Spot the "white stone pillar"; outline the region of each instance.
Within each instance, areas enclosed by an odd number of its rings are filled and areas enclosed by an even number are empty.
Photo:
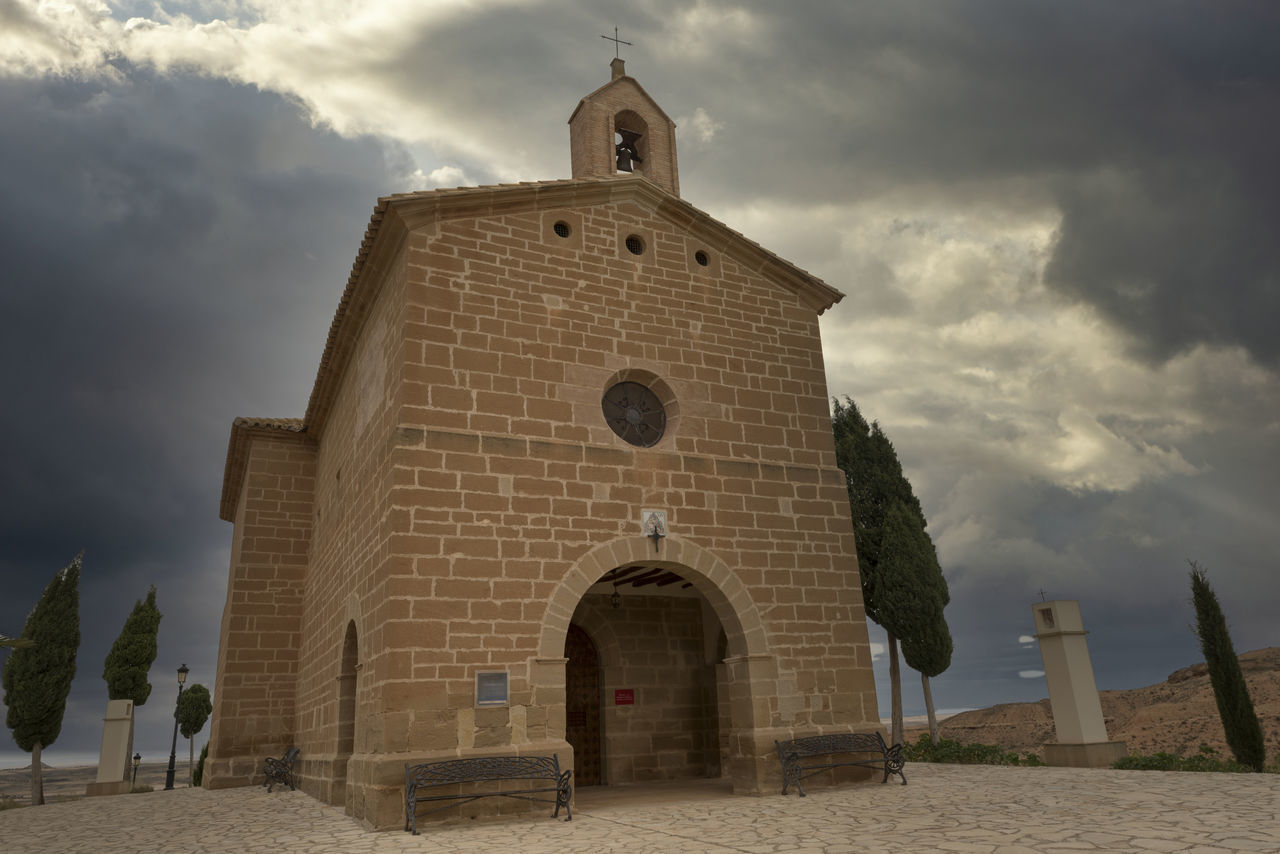
[[[1050,699],[1058,742],[1045,744],[1045,760],[1050,765],[1076,767],[1106,767],[1127,753],[1124,742],[1109,742],[1087,645],[1078,602],[1074,600],[1057,600],[1034,604],[1032,608]]]
[[[132,783],[128,776],[130,765],[129,752],[132,738],[134,703],[130,700],[109,700],[107,706],[96,781],[87,785],[86,796],[122,794],[131,791]]]

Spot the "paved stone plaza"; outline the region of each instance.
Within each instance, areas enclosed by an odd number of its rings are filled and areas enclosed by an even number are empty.
[[[581,796],[571,824],[544,817],[426,828],[418,838],[399,832],[369,832],[336,809],[297,792],[267,794],[264,789],[190,790],[96,798],[0,813],[0,849],[9,854],[61,852],[141,852],[346,854],[350,852],[506,852],[525,854],[645,854],[649,852],[773,854],[833,854],[946,851],[982,854],[1100,851],[1153,852],[1280,852],[1280,776],[972,766],[907,765],[909,786],[870,784],[814,791],[807,797],[734,797],[706,783],[657,788],[594,790]]]

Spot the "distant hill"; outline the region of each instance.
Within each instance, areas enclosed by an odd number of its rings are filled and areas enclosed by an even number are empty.
[[[1152,754],[1162,751],[1181,756],[1195,755],[1203,742],[1218,750],[1224,757],[1230,757],[1204,662],[1175,671],[1164,682],[1143,688],[1099,692],[1109,738],[1126,742],[1130,753]],[[940,736],[964,743],[996,744],[1009,751],[1042,753],[1043,744],[1056,739],[1048,698],[1035,703],[1013,703],[960,713],[940,722]],[[1268,762],[1280,754],[1280,646],[1243,653],[1239,658],[1264,733]],[[906,733],[907,741],[914,742],[921,730],[912,726]]]

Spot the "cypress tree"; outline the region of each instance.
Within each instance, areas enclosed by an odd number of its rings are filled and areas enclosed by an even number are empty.
[[[917,526],[909,510],[902,502],[894,500],[886,514],[881,536],[882,553],[873,584],[883,626],[901,639],[911,637],[922,631],[938,604],[935,590],[928,583],[925,575],[918,568],[929,561],[931,546],[918,535]]]
[[[8,656],[3,669],[4,702],[7,707],[7,724],[18,747],[32,754],[32,805],[44,804],[41,756],[42,749],[54,743],[60,733],[67,698],[76,669],[75,660],[80,640],[78,587],[83,553],[81,553],[49,583],[25,623],[20,639],[31,642],[30,646],[16,649]]]
[[[833,400],[834,413],[832,418],[837,464],[845,476],[856,541],[858,564],[867,617],[883,627],[873,582],[883,554],[883,532],[886,514],[894,500],[900,502],[919,517],[923,529],[923,515],[920,505],[903,473],[894,448],[877,423],[868,423],[851,399]]]
[[[837,461],[845,476],[855,534],[860,578],[867,617],[886,629],[891,683],[891,741],[900,742],[903,735],[901,685],[898,651],[899,640],[905,644],[910,632],[925,631],[925,624],[941,619],[941,610],[950,599],[918,499],[903,472],[894,447],[877,423],[868,423],[848,397],[843,403],[834,399],[832,423]],[[942,644],[941,635],[951,638],[944,621],[941,628],[933,626],[937,644]],[[932,699],[926,681],[926,701],[932,719]],[[931,597],[938,602],[935,609],[925,603]],[[941,671],[949,665],[949,649]]]
[[[931,740],[936,744],[939,740],[938,724],[932,699],[930,679],[939,675],[949,667],[953,650],[953,642],[942,610],[938,607],[933,616],[922,629],[902,642],[903,656],[908,665],[920,673],[927,713]]]
[[[192,783],[192,787],[199,787],[202,785],[204,768],[207,758],[209,747],[207,741],[203,748],[200,756],[195,766],[191,779]]]
[[[892,500],[879,534],[880,557],[872,585],[881,625],[886,629],[889,648],[892,699],[891,706],[891,742],[901,743],[903,736],[901,685],[898,651],[899,640],[913,637],[921,631],[928,613],[933,607],[932,591],[921,584],[921,576],[916,569],[924,557],[920,539],[916,534],[910,512],[901,501]]]
[[[193,736],[201,730],[212,712],[211,695],[207,688],[198,682],[182,693],[175,714],[179,722],[180,733],[189,740],[189,768],[192,786],[196,786],[194,774]]]
[[[920,673],[931,739],[936,744],[939,740],[938,724],[932,697],[930,679],[940,675],[949,668],[953,651],[953,641],[943,611],[950,601],[948,584],[942,571],[931,538],[921,530],[927,549],[925,559],[916,567],[921,576],[920,583],[931,589],[934,602],[925,619],[911,637],[902,640],[903,655],[908,665]]]
[[[152,584],[145,600],[136,602],[104,662],[103,678],[107,682],[109,700],[132,700],[135,706],[142,706],[149,697],[152,687],[148,681],[149,670],[157,654],[157,634],[162,615],[156,605],[156,589]]]
[[[1193,561],[1189,561],[1193,604],[1196,612],[1196,631],[1207,666],[1226,740],[1237,762],[1261,772],[1265,762],[1265,745],[1261,725],[1257,717],[1217,596],[1209,584],[1205,570]]]

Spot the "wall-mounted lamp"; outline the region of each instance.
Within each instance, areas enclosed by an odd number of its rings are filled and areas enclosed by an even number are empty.
[[[613,609],[618,610],[621,606],[621,597],[615,584],[610,601]]]

